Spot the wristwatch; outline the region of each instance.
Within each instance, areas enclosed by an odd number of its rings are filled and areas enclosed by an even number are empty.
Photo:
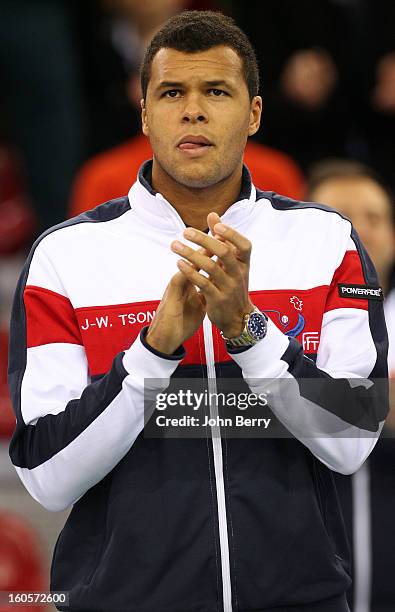
[[[244,327],[241,334],[234,338],[229,338],[225,337],[221,330],[220,334],[229,346],[234,347],[250,346],[254,345],[265,337],[267,332],[267,325],[268,319],[266,315],[255,306],[254,305],[254,310],[244,316]]]

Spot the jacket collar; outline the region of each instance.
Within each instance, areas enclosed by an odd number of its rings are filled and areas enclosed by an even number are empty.
[[[132,211],[144,222],[149,223],[151,227],[155,227],[165,232],[171,232],[183,230],[185,225],[180,216],[173,206],[158,192],[154,190],[151,183],[152,171],[152,160],[148,160],[142,164],[139,170],[137,180],[132,186],[129,192],[128,196]],[[250,172],[245,164],[243,169],[241,190],[236,201],[232,204],[222,216],[224,222],[236,228],[245,217],[249,210],[256,201],[256,191],[251,179]]]

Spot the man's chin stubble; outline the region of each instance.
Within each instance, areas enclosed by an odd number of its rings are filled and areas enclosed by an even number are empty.
[[[212,187],[226,178],[224,175],[224,169],[211,166],[207,170],[201,169],[202,170],[184,169],[178,168],[172,175],[174,179],[180,184],[188,188],[195,189],[202,189]]]

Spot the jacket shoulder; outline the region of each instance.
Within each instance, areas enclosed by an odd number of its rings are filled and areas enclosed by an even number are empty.
[[[75,229],[92,224],[99,224],[109,222],[117,219],[130,210],[131,208],[128,197],[124,196],[119,198],[110,200],[103,203],[90,210],[84,212],[47,229],[39,236],[33,245],[32,252],[40,245],[50,242],[58,237],[62,234],[71,232]]]
[[[324,214],[331,214],[343,221],[345,221],[350,224],[350,220],[334,208],[324,204],[316,202],[297,200],[291,198],[272,191],[264,191],[257,188],[256,191],[256,197],[257,201],[264,199],[269,200],[273,208],[279,211],[316,210]]]

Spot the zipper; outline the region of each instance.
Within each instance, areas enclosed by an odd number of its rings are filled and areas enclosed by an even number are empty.
[[[223,593],[223,602],[224,612],[232,612],[232,595],[231,590],[230,567],[228,533],[225,494],[223,471],[223,464],[222,445],[219,424],[211,426],[215,477],[217,498],[221,562]],[[203,321],[204,342],[206,358],[208,383],[210,414],[210,418],[214,419],[218,424],[218,407],[215,399],[217,390],[212,330],[212,325],[207,315],[206,315]]]
[[[219,425],[210,426],[213,451],[215,480],[216,486],[219,530],[221,565],[223,592],[223,612],[232,612],[232,597],[230,571],[230,563],[228,533],[223,468],[223,461],[221,435]],[[210,414],[210,418],[214,419],[218,423],[218,409],[216,400],[211,400],[211,397],[216,397],[217,387],[216,381],[215,364],[212,331],[212,325],[210,320],[206,314],[203,321],[203,331],[207,370]],[[168,207],[170,212],[174,217],[175,222],[181,229],[185,229],[186,226],[178,213],[161,194],[156,194]]]

